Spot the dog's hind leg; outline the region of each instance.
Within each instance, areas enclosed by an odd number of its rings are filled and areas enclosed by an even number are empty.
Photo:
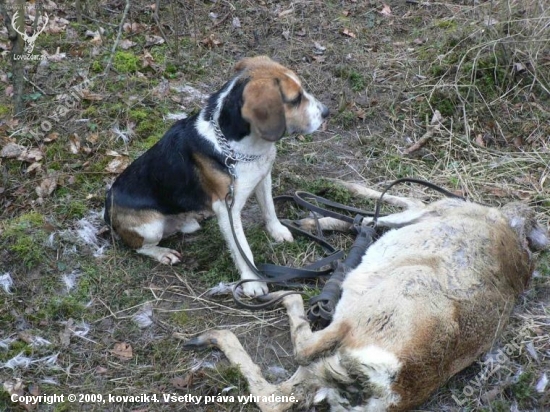
[[[288,410],[296,401],[301,400],[300,395],[296,390],[302,381],[306,371],[301,368],[288,380],[279,385],[272,385],[265,380],[258,365],[254,363],[237,338],[234,333],[228,330],[211,330],[183,344],[184,349],[190,350],[203,349],[207,347],[215,347],[221,350],[233,365],[238,366],[241,372],[248,382],[250,393],[254,399],[247,400],[256,402],[262,412],[282,412]],[[282,400],[278,402],[271,402],[261,399],[268,397],[273,394],[277,397],[288,397],[292,394],[294,398],[286,402]],[[176,334],[173,336],[183,339],[183,336]]]
[[[161,263],[171,265],[179,263],[182,257],[178,251],[171,249],[157,246],[160,241],[163,237],[164,231],[164,219],[162,218],[141,225],[132,229],[143,239],[140,247],[135,250],[141,254],[151,257]]]

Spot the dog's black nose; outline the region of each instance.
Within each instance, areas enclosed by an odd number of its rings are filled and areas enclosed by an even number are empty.
[[[330,112],[327,106],[323,105],[322,104],[322,109],[321,114],[323,118],[329,117],[327,116],[331,113]]]

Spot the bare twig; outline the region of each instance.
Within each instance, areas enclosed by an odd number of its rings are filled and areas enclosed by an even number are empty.
[[[45,91],[40,87],[26,77],[24,77],[25,80],[38,90],[44,95],[55,95],[55,93],[50,93]]]
[[[158,12],[160,5],[160,0],[156,0],[155,7],[153,15],[153,17],[156,23],[160,33],[166,44],[168,44],[168,40],[165,34],[161,24]]]
[[[432,138],[434,133],[440,129],[441,122],[442,118],[441,113],[437,110],[435,110],[431,121],[427,128],[426,133],[415,143],[403,152],[407,155],[418,150],[422,147]]]
[[[119,44],[123,29],[123,26],[130,8],[130,0],[126,0],[126,5],[119,25],[119,29],[116,40],[115,41],[111,50],[111,53],[106,67],[103,73],[103,75],[107,75],[108,74],[111,67],[115,52],[118,45]]]

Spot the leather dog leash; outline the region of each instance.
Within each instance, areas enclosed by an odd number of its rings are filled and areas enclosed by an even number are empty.
[[[423,185],[451,198],[465,199],[434,184],[423,180],[412,178],[402,178],[388,184],[377,200],[374,212],[367,212],[363,210],[341,204],[307,192],[298,191],[292,196],[280,196],[274,199],[287,201],[291,200],[313,212],[317,227],[317,231],[321,237],[315,236],[308,232],[302,230],[289,220],[282,220],[281,223],[294,233],[305,236],[318,243],[331,254],[303,268],[292,268],[269,264],[261,264],[258,269],[250,261],[242,249],[234,229],[232,214],[234,182],[230,185],[230,189],[225,199],[229,214],[229,219],[234,239],[241,255],[249,267],[263,283],[285,284],[289,280],[321,277],[334,272],[323,288],[322,292],[309,300],[308,318],[312,322],[318,322],[323,328],[331,321],[341,293],[341,285],[347,273],[359,264],[367,249],[374,241],[376,234],[376,225],[380,214],[380,210],[383,197],[390,188],[398,184],[407,182]],[[335,250],[330,244],[323,239],[317,218],[317,215],[339,219],[352,224],[357,234],[356,240],[352,246],[348,255],[344,262],[340,261],[345,252]],[[265,301],[270,296],[257,297],[264,303],[256,304],[244,303],[238,296],[237,289],[245,282],[259,281],[255,279],[246,279],[237,282],[233,288],[233,297],[236,303],[240,307],[252,310],[258,310],[270,307],[290,294],[303,293],[298,291],[289,291],[272,299]],[[356,214],[355,218],[313,204],[311,200],[324,205]],[[360,223],[366,215],[373,218],[371,226],[364,226]],[[331,265],[331,269],[319,270],[322,266]]]

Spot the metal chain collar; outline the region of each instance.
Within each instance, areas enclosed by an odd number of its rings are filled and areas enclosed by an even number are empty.
[[[233,178],[236,178],[236,162],[253,162],[261,158],[263,155],[251,155],[238,152],[234,151],[231,147],[227,139],[224,135],[220,128],[218,123],[212,118],[210,121],[210,123],[213,128],[219,145],[222,151],[224,158],[225,166],[228,168],[229,172]]]

